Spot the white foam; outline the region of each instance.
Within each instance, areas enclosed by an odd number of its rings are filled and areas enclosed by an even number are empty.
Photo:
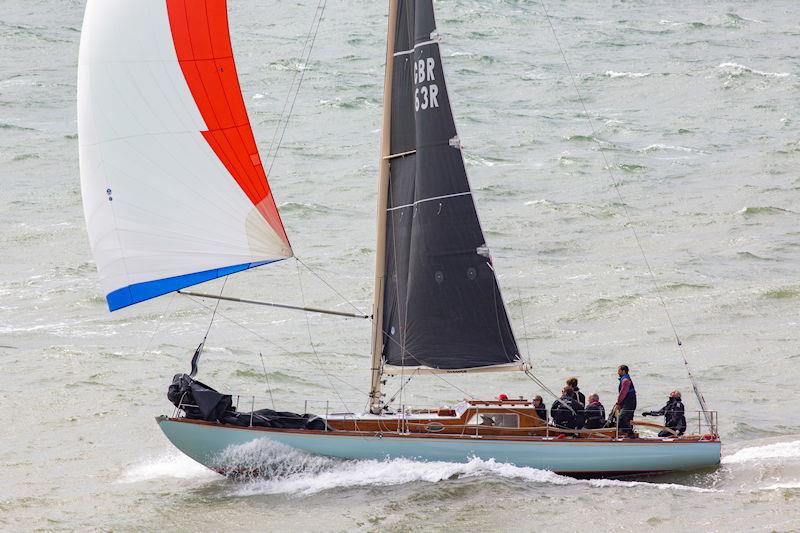
[[[193,479],[203,481],[220,480],[220,476],[182,453],[175,451],[154,458],[148,459],[131,466],[126,470],[118,481],[120,483],[133,483],[149,481],[160,479]]]
[[[669,151],[678,151],[696,153],[702,153],[702,151],[687,147],[656,143],[647,146],[639,151],[644,152]]]
[[[778,483],[764,487],[762,490],[775,490],[796,489],[800,489],[800,481],[794,481],[796,482]]]
[[[742,449],[728,456],[722,458],[722,464],[734,464],[757,461],[790,458],[800,459],[800,441],[791,441],[766,445],[750,447]]]
[[[767,77],[776,77],[781,78],[790,76],[790,73],[786,72],[769,72],[757,70],[734,62],[728,62],[718,65],[718,68],[731,75],[738,76],[747,73]]]
[[[227,450],[222,459],[226,465],[255,469],[268,478],[253,478],[233,489],[236,495],[275,494],[307,495],[325,491],[350,488],[400,485],[415,482],[434,483],[452,479],[480,477],[496,477],[521,480],[532,483],[559,485],[586,485],[594,487],[639,488],[666,490],[683,490],[695,492],[712,492],[708,489],[675,484],[601,479],[581,480],[559,475],[553,472],[474,458],[466,463],[434,462],[423,462],[406,459],[345,461],[339,461],[307,455],[279,445],[264,443],[252,443]]]
[[[605,72],[605,76],[612,78],[641,78],[646,77],[651,75],[651,73],[627,72],[618,72],[609,70]]]

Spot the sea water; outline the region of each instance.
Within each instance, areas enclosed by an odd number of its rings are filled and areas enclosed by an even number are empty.
[[[540,2],[445,0],[435,2],[445,71],[476,202],[520,348],[540,379],[555,391],[573,374],[586,394],[597,391],[608,408],[614,403],[617,364],[630,365],[642,410],[660,408],[672,388],[681,389],[688,411],[698,410],[676,340],[676,331],[710,408],[719,411],[724,456],[719,471],[641,480],[580,480],[489,461],[425,464],[405,459],[347,462],[258,447],[230,451],[267,474],[249,479],[225,479],[188,460],[167,443],[152,417],[173,412],[164,394],[173,374],[187,371],[190,355],[208,328],[213,302],[167,296],[109,315],[88,246],[80,199],[75,95],[78,46],[84,1],[4,1],[0,15],[0,396],[4,416],[0,431],[0,529],[11,530],[528,530],[800,530],[800,423],[796,417],[800,358],[800,117],[800,12],[792,1],[715,2],[548,2],[548,13],[592,121],[588,121]],[[229,1],[233,42],[246,103],[264,160],[293,80],[302,69],[304,81],[269,178],[295,251],[306,266],[291,260],[231,277],[224,290],[231,296],[369,312],[372,297],[376,184],[386,25],[386,3],[362,0],[329,2],[309,63],[299,55],[318,2]],[[224,391],[260,397],[257,407],[302,410],[348,409],[363,409],[368,388],[370,327],[365,321],[222,303],[210,332],[198,378]],[[398,400],[408,404],[454,404],[464,397],[549,395],[523,375],[488,374],[472,376],[414,377]],[[395,378],[385,388],[391,396],[401,385]],[[220,280],[201,288],[219,292]]]

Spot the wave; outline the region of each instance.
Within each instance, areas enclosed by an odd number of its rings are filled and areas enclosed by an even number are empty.
[[[792,211],[782,208],[771,206],[755,206],[753,207],[745,207],[740,210],[739,213],[746,216],[768,214],[768,215],[781,214],[788,214],[793,213]]]
[[[800,440],[750,447],[742,449],[728,456],[722,458],[722,464],[737,464],[767,460],[784,459],[800,459]]]
[[[800,481],[795,481],[797,482],[778,483],[763,487],[761,490],[773,490],[800,489]]]
[[[424,462],[408,459],[343,461],[305,454],[285,446],[267,441],[255,441],[250,443],[227,449],[218,460],[220,465],[249,473],[242,483],[232,488],[235,495],[275,494],[308,495],[326,491],[363,487],[392,486],[418,482],[431,483],[481,477],[488,477],[519,480],[530,483],[560,485],[584,485],[599,488],[638,488],[700,492],[714,492],[713,490],[671,483],[657,483],[641,481],[624,481],[605,479],[581,480],[559,475],[553,472],[474,458],[467,463],[433,462]]]
[[[795,288],[787,287],[785,288],[775,289],[767,291],[762,295],[766,298],[775,299],[790,299],[795,298],[800,296],[800,288]]]
[[[641,78],[646,77],[651,75],[651,73],[627,72],[618,72],[609,70],[605,72],[605,76],[612,78]]]
[[[323,99],[319,100],[319,104],[323,106],[347,110],[354,109],[376,108],[381,107],[379,103],[369,98],[361,96],[358,97],[346,98],[337,97],[331,100]]]
[[[744,65],[733,62],[726,62],[717,66],[717,68],[722,70],[724,74],[726,74],[731,77],[738,77],[748,75],[756,75],[766,77],[770,77],[781,78],[790,76],[791,74],[787,72],[769,72],[753,69]]]
[[[176,450],[155,458],[147,459],[131,466],[125,471],[118,481],[120,483],[134,483],[152,481],[162,479],[190,479],[200,481],[211,481],[221,479],[219,475]]]
[[[705,153],[700,150],[688,147],[687,147],[657,143],[646,146],[638,151],[642,153],[646,153],[668,151],[677,151],[693,153]]]

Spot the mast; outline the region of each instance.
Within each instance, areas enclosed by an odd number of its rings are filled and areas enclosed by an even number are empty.
[[[372,353],[370,399],[370,411],[377,414],[381,407],[381,391],[383,334],[383,316],[386,250],[386,227],[388,200],[388,191],[390,164],[389,160],[391,144],[392,81],[394,62],[394,54],[398,0],[389,0],[389,9],[385,69],[382,129],[379,166],[379,187],[376,220],[376,250],[372,340]]]

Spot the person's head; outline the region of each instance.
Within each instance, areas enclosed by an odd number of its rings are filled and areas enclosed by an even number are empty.
[[[562,390],[562,396],[567,396],[571,397],[574,395],[574,391],[572,387],[568,386],[565,386]]]
[[[566,385],[571,387],[575,390],[578,386],[578,379],[575,377],[571,377],[566,380]]]
[[[538,405],[536,406],[543,404],[543,399],[541,395],[536,395],[535,397],[534,395],[533,401],[534,405]]]
[[[623,364],[618,367],[618,374],[620,377],[624,375],[629,373],[629,369],[628,366]]]
[[[595,402],[599,402],[599,396],[597,393],[593,393],[589,395],[588,400],[591,403]]]
[[[681,395],[680,391],[676,390],[674,390],[670,393],[669,397],[672,398],[681,399]]]

